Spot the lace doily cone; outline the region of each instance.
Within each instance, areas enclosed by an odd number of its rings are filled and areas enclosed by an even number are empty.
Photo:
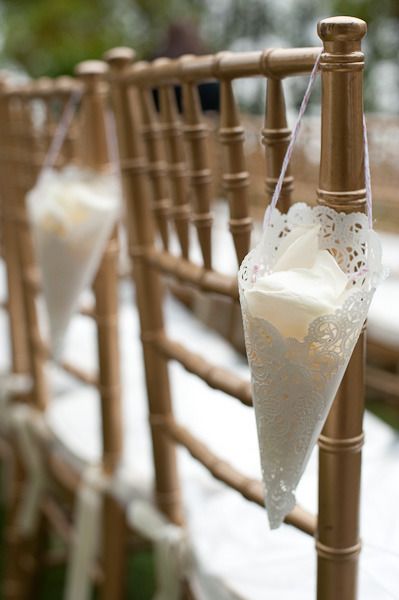
[[[58,358],[61,353],[65,334],[70,321],[77,308],[81,294],[92,282],[98,269],[105,247],[116,221],[119,212],[120,198],[117,182],[113,176],[100,174],[82,170],[76,167],[69,167],[62,171],[49,171],[27,195],[27,204],[37,260],[40,268],[43,294],[46,306],[50,331],[50,342],[53,355]]]
[[[59,357],[62,351],[64,337],[70,321],[78,306],[80,296],[85,289],[89,287],[95,276],[103,253],[104,247],[111,232],[112,226],[111,220],[111,228],[108,222],[100,228],[90,237],[78,240],[73,238],[61,237],[40,227],[40,225],[36,226],[34,231],[35,245],[42,275],[42,287],[49,320],[51,347],[54,356]]]
[[[369,300],[365,298],[354,298],[343,307],[341,315],[336,314],[327,319],[320,318],[312,322],[308,337],[302,342],[283,338],[275,328],[263,319],[252,318],[243,303],[244,325],[248,358],[252,376],[253,396],[257,426],[263,478],[265,487],[265,502],[271,528],[277,528],[295,505],[295,490],[323,426],[367,314]],[[349,314],[357,314],[356,324],[345,317]]]
[[[294,205],[286,216],[276,211],[271,226],[263,240],[244,260],[239,273],[239,287],[247,353],[251,374],[261,462],[265,491],[265,503],[271,528],[277,528],[295,505],[295,491],[315,444],[324,424],[352,353],[361,332],[378,279],[383,276],[378,245],[368,229],[365,215],[345,215],[324,207],[311,208],[305,205]],[[353,288],[341,307],[332,313],[317,317],[309,325],[306,336],[301,340],[283,336],[267,319],[252,317],[244,293],[251,288],[260,269],[272,269],[274,258],[282,239],[297,225],[311,225],[320,224],[319,246],[324,249],[330,249],[347,275],[363,270],[365,274],[353,280]]]

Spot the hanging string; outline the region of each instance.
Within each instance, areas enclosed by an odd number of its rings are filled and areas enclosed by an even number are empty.
[[[365,114],[363,112],[363,130],[364,152],[364,161],[365,179],[366,195],[367,209],[369,229],[373,229],[372,206],[372,198],[371,179],[368,142],[367,129]]]
[[[109,156],[111,165],[111,172],[120,175],[120,166],[118,145],[117,141],[116,124],[114,114],[111,108],[107,107],[105,114],[105,130],[107,143],[109,152]]]
[[[54,135],[39,175],[39,180],[45,171],[53,167],[63,144],[68,130],[71,124],[77,108],[83,94],[83,87],[73,91],[66,105],[61,118],[58,124]],[[106,135],[109,152],[112,172],[118,172],[119,158],[117,143],[116,126],[114,116],[111,110],[107,108],[105,115],[105,123]]]
[[[310,97],[317,75],[321,57],[321,52],[320,52],[314,64],[304,96],[302,101],[297,119],[292,132],[291,139],[288,146],[283,162],[279,178],[274,191],[270,205],[265,213],[264,220],[264,229],[268,227],[270,224],[272,213],[276,207],[279,198],[293,150],[299,131],[301,122],[309,101]]]
[[[265,229],[270,225],[272,214],[276,206],[280,196],[285,177],[295,144],[298,136],[301,123],[308,104],[313,87],[317,76],[322,52],[320,52],[314,64],[304,96],[302,100],[297,119],[293,128],[291,138],[283,161],[281,170],[269,207],[266,209],[263,222],[263,228]],[[363,132],[364,154],[364,170],[365,180],[367,209],[369,228],[372,229],[372,199],[371,180],[367,131],[365,116],[363,113]]]
[[[46,170],[53,167],[65,139],[65,137],[70,126],[83,93],[83,88],[78,88],[73,91],[64,109],[61,119],[58,124],[53,138],[46,156],[38,178],[40,180]]]

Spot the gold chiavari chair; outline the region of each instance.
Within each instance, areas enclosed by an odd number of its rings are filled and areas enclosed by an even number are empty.
[[[4,342],[8,339],[9,370],[2,379],[0,393],[3,399],[1,410],[1,438],[5,461],[3,467],[6,473],[6,516],[4,537],[7,548],[5,571],[5,586],[11,598],[18,593],[17,579],[18,575],[17,563],[19,559],[17,538],[14,525],[18,510],[17,509],[23,496],[25,475],[14,441],[9,435],[7,413],[7,404],[15,402],[30,402],[31,395],[30,363],[25,311],[24,306],[21,264],[17,241],[17,219],[15,204],[20,192],[17,179],[17,166],[19,159],[19,147],[15,140],[13,119],[15,115],[10,106],[7,95],[10,86],[6,74],[1,82],[0,104],[1,134],[1,186],[3,253],[6,281],[2,281],[2,293],[6,290],[5,306],[8,318],[8,331],[2,338],[2,359],[7,351]]]
[[[399,405],[399,314],[397,309],[399,294],[399,279],[396,264],[392,264],[390,277],[382,285],[378,292],[371,308],[368,323],[367,346],[367,362],[366,381],[370,398],[375,401],[383,402],[398,411]]]
[[[12,215],[15,224],[14,239],[21,266],[22,293],[28,345],[27,355],[33,383],[31,406],[38,415],[47,415],[54,391],[49,392],[46,364],[50,352],[43,338],[37,303],[40,286],[40,275],[35,263],[33,244],[25,204],[25,194],[34,185],[53,135],[57,119],[71,94],[79,86],[85,87],[79,115],[79,124],[72,127],[59,160],[59,166],[76,157],[75,149],[80,151],[80,163],[99,172],[109,167],[106,133],[105,114],[106,91],[102,79],[103,64],[89,61],[77,66],[78,80],[63,78],[57,81],[41,80],[31,83],[22,90],[16,88],[3,90],[1,98],[2,105],[8,112],[5,121],[9,144],[14,147],[9,159],[18,188],[14,194],[5,196],[4,204]],[[107,245],[94,284],[94,308],[84,309],[82,315],[94,318],[98,349],[98,374],[86,373],[79,364],[61,363],[60,367],[83,383],[93,385],[98,393],[102,418],[100,470],[110,476],[116,470],[122,451],[118,330],[118,246],[116,230]],[[49,525],[69,543],[73,540],[69,519],[86,464],[77,466],[66,459],[54,437],[39,429],[33,427],[30,433],[41,454],[48,482],[42,491],[41,506],[41,524]],[[43,539],[43,527],[38,526],[26,536],[20,533],[14,552],[10,553],[10,567],[4,591],[6,598],[36,597]],[[113,547],[107,543],[109,532],[119,535],[118,518],[121,522],[119,503],[112,497],[104,499],[104,544],[107,549]],[[108,569],[114,573],[113,558],[106,554],[102,562],[104,573]],[[33,121],[39,103],[43,113],[42,123],[40,128]],[[76,388],[68,390],[69,395],[76,393]],[[104,589],[109,584],[105,574]],[[3,180],[9,181],[6,172]]]
[[[381,314],[377,315],[371,324],[374,328],[374,335],[369,337],[367,341],[368,358],[366,377],[367,385],[371,399],[380,402],[381,400],[389,406],[397,410],[399,406],[399,348],[392,337],[397,335],[397,316],[394,312],[392,322],[395,326],[395,329],[392,328],[388,340],[386,338],[386,331],[384,331],[387,320],[385,315],[381,318]],[[381,305],[388,306],[397,306],[395,302],[397,291],[393,295],[389,285],[387,293],[383,298],[381,295]],[[383,328],[381,328],[381,320],[383,321]]]
[[[66,598],[86,597],[89,593],[87,572],[74,571],[82,557],[79,550],[87,546],[87,530],[82,532],[79,527],[90,514],[79,512],[81,499],[90,487],[90,503],[100,500],[102,507],[101,518],[94,521],[94,529],[102,529],[102,543],[95,542],[96,555],[90,562],[90,580],[101,587],[101,597],[108,600],[122,598],[126,582],[124,575],[127,550],[145,546],[146,531],[140,536],[127,518],[132,490],[139,489],[138,496],[146,496],[146,485],[138,484],[119,476],[123,449],[118,330],[118,259],[116,233],[112,237],[104,254],[93,288],[95,298],[94,307],[81,309],[82,317],[94,317],[97,332],[98,374],[86,373],[80,363],[87,351],[81,331],[72,341],[72,353],[76,354],[74,363],[64,360],[56,365],[83,383],[90,384],[100,397],[100,432],[95,426],[97,407],[87,403],[80,389],[70,388],[59,394],[49,382],[45,366],[51,352],[43,338],[37,300],[40,295],[40,274],[34,259],[34,251],[25,203],[26,192],[33,186],[45,158],[51,138],[48,128],[54,129],[62,108],[76,86],[83,86],[84,93],[78,119],[70,134],[70,149],[59,157],[58,167],[71,158],[98,171],[109,167],[106,127],[107,84],[103,77],[107,65],[96,61],[89,61],[76,67],[80,81],[66,80],[32,82],[26,89],[9,89],[5,95],[8,108],[13,111],[11,135],[16,151],[13,161],[19,186],[13,205],[18,214],[16,234],[21,259],[24,307],[26,311],[29,365],[33,381],[32,405],[34,409],[28,429],[33,453],[39,448],[41,463],[45,470],[45,487],[41,490],[40,521],[32,532],[21,534],[15,521],[16,542],[14,552],[10,554],[10,567],[5,588],[5,598],[24,598],[37,597],[42,567],[57,558],[44,552],[46,535],[55,530],[70,548]],[[32,115],[39,101],[42,109],[41,127],[33,126]],[[141,471],[142,458],[139,450],[132,458],[133,467]],[[137,369],[129,379],[129,389],[135,389],[136,375]],[[167,525],[167,536],[179,537],[179,532]],[[134,55],[131,50],[123,49],[124,59],[131,61]],[[156,515],[155,527],[163,526],[162,520]],[[140,425],[133,434],[143,437]],[[73,342],[85,346],[73,348]],[[154,522],[150,528],[150,538],[154,530]],[[100,467],[92,473],[93,464]],[[125,318],[122,329],[127,327]]]
[[[5,78],[1,83],[1,105],[0,109],[1,119],[1,213],[2,245],[2,254],[6,271],[8,299],[4,299],[3,308],[7,310],[9,321],[9,335],[11,343],[11,354],[12,372],[16,374],[26,374],[28,370],[28,354],[24,324],[25,320],[23,308],[20,269],[16,244],[15,229],[15,223],[9,199],[15,197],[17,191],[15,179],[13,175],[14,162],[13,157],[12,137],[10,133],[10,124],[11,120],[4,94],[6,83]]]
[[[207,146],[208,132],[200,108],[197,85],[209,78],[220,82],[221,97],[219,139],[223,147],[225,163],[222,173],[230,214],[228,223],[236,255],[235,271],[250,248],[252,225],[248,201],[248,173],[245,165],[244,133],[232,85],[237,78],[261,76],[267,79],[266,119],[262,135],[267,155],[267,191],[270,197],[277,179],[290,135],[285,115],[283,79],[310,71],[320,51],[318,48],[278,49],[238,54],[222,53],[203,57],[183,57],[178,60],[159,59],[153,62],[132,65],[116,49],[105,56],[110,66],[111,95],[117,122],[119,152],[126,204],[129,246],[134,272],[146,377],[155,472],[155,503],[172,523],[181,524],[184,519],[175,448],[182,447],[217,479],[256,505],[263,506],[262,482],[244,474],[211,450],[205,442],[176,420],[177,386],[170,387],[168,362],[176,363],[209,386],[240,401],[244,406],[252,406],[250,384],[219,364],[212,345],[201,347],[205,343],[194,323],[185,332],[186,339],[176,342],[164,327],[165,305],[161,277],[163,275],[208,294],[226,296],[232,304],[238,301],[236,272],[231,277],[214,268],[227,244],[218,248],[213,233],[211,179],[212,167]],[[363,443],[364,337],[359,340],[319,442],[318,512],[317,518],[297,506],[285,521],[315,539],[317,553],[317,596],[319,600],[353,600],[357,598],[358,566],[361,547],[359,534],[361,456]],[[319,22],[318,32],[324,46],[320,64],[322,82],[322,138],[318,202],[344,212],[365,211],[362,80],[364,59],[360,44],[366,32],[366,23],[355,18],[338,17]],[[222,529],[226,505],[222,499],[216,506],[213,524],[218,532],[208,546],[208,597],[219,597],[213,590],[223,549],[230,556],[232,548],[222,544],[224,535],[240,549],[229,575],[246,579],[244,563],[260,585],[273,585],[273,577],[266,576],[278,568],[276,562],[263,563],[251,571],[253,564],[245,562],[248,553],[255,563],[259,562],[259,546],[252,554],[234,538],[250,524],[250,506],[247,513],[230,514],[230,522]],[[255,580],[248,597],[263,598],[275,591],[283,597],[310,597],[312,568],[290,580],[295,564],[302,570],[302,558],[287,559],[276,587],[256,588]],[[219,441],[228,436],[233,414],[227,410],[222,416],[217,411],[220,394],[202,415],[209,430],[217,417]],[[286,552],[297,544],[306,555],[304,536],[296,533],[290,542],[284,532],[266,535],[270,553],[280,534],[287,543]],[[191,408],[193,430],[199,422],[188,377],[180,394]],[[233,435],[236,460],[245,453],[244,423]],[[212,514],[202,502],[195,532],[199,538]],[[193,260],[190,248],[191,225],[193,223],[200,251],[200,262]],[[180,118],[174,97],[174,85],[182,85],[183,113]],[[282,197],[287,207],[293,182],[289,174],[284,181]],[[207,392],[202,387],[195,400],[206,407]],[[235,597],[230,579],[220,597]],[[168,222],[175,227],[173,236],[179,251],[173,250]],[[154,106],[152,90],[158,89],[159,114]],[[263,534],[259,527],[251,531],[258,544]],[[306,589],[302,594],[301,585],[306,578]],[[186,513],[192,510],[187,503],[184,507]]]

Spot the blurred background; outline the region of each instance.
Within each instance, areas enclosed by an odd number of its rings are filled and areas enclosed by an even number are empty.
[[[398,156],[399,152],[399,4],[398,0],[257,0],[92,0],[86,3],[79,0],[0,0],[0,69],[14,72],[20,78],[72,74],[77,62],[90,58],[101,58],[105,51],[115,46],[129,46],[135,49],[138,59],[150,60],[159,56],[176,57],[185,53],[202,54],[224,50],[239,51],[259,50],[268,47],[314,46],[320,43],[316,30],[316,23],[324,17],[341,14],[358,17],[368,22],[368,34],[363,47],[367,58],[365,74],[365,105],[368,121],[374,196],[374,213],[377,229],[391,233],[393,239],[399,240],[399,205],[397,198],[399,182]],[[254,214],[260,218],[265,205],[264,182],[264,149],[260,142],[265,95],[265,82],[260,79],[236,83],[246,131],[246,148],[252,183],[252,205]],[[295,182],[294,200],[314,201],[319,161],[319,100],[320,89],[316,88],[303,125],[292,165]],[[153,592],[153,567],[150,556],[140,555],[131,566],[131,580],[136,582],[134,598],[148,600]],[[292,77],[285,84],[289,120],[292,127],[307,82],[306,78]],[[393,425],[399,428],[398,404],[381,405],[370,393],[370,406]],[[61,585],[62,574],[52,571],[48,575],[48,598],[56,598]],[[399,251],[397,261],[399,271]]]
[[[25,72],[34,77],[43,75],[54,76],[71,73],[75,64],[88,57],[100,58],[105,50],[117,45],[132,46],[140,59],[149,59],[171,48],[200,53],[228,50],[242,51],[271,46],[302,46],[319,44],[315,25],[319,19],[332,15],[345,14],[365,19],[369,25],[365,48],[367,55],[366,86],[366,110],[395,114],[399,109],[399,3],[395,0],[322,0],[316,2],[312,0],[214,0],[93,0],[87,3],[76,0],[0,0],[0,66]],[[247,89],[243,102],[250,112],[260,112],[263,103],[254,89]],[[300,101],[302,91],[300,87],[292,92],[294,103]]]
[[[94,0],[88,3],[77,0],[0,0],[0,67],[33,77],[72,74],[75,63],[88,58],[100,58],[106,50],[114,46],[128,45],[136,50],[138,59],[149,60],[158,56],[175,57],[186,53],[201,54],[223,50],[242,51],[272,47],[318,45],[316,22],[327,16],[345,14],[362,18],[368,23],[368,33],[364,44],[367,60],[365,75],[365,106],[368,113],[376,217],[381,228],[396,231],[399,227],[399,215],[395,206],[396,191],[399,181],[395,160],[395,150],[399,145],[399,3],[395,0],[324,0],[316,2],[312,0],[192,0]],[[252,179],[259,180],[259,186],[254,186],[253,206],[264,207],[262,148],[259,141],[260,120],[264,105],[265,81],[252,79],[237,83],[236,95],[249,120],[246,124],[248,153]],[[317,179],[319,152],[318,88],[316,88],[302,132],[293,165],[296,184],[294,200],[312,197]],[[306,86],[306,78],[295,78],[286,80],[285,90],[291,126]]]

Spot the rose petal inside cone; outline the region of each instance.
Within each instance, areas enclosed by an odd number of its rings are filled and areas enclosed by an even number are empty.
[[[304,227],[300,226],[291,231],[284,239],[277,254],[277,260],[271,273],[258,277],[252,288],[244,292],[250,316],[266,319],[286,337],[292,337],[302,340],[305,336],[312,320],[322,315],[331,313],[342,305],[348,283],[348,278],[328,251],[319,249],[318,242],[319,226]]]
[[[382,264],[374,259],[372,269],[368,269],[368,247],[369,233],[366,216],[362,215],[345,215],[324,207],[311,208],[306,205],[294,205],[286,216],[276,211],[265,238],[244,260],[239,273],[239,284],[247,351],[252,378],[254,402],[265,491],[265,502],[271,527],[278,527],[295,505],[295,491],[324,423],[363,325],[373,293],[378,270],[382,277]]]
[[[40,266],[44,296],[49,319],[52,352],[56,357],[60,354],[65,333],[71,318],[76,309],[82,291],[91,284],[99,265],[107,241],[113,228],[119,211],[120,201],[120,194],[118,182],[115,176],[100,174],[74,167],[69,167],[61,171],[47,171],[27,196],[28,207],[38,261]]]

